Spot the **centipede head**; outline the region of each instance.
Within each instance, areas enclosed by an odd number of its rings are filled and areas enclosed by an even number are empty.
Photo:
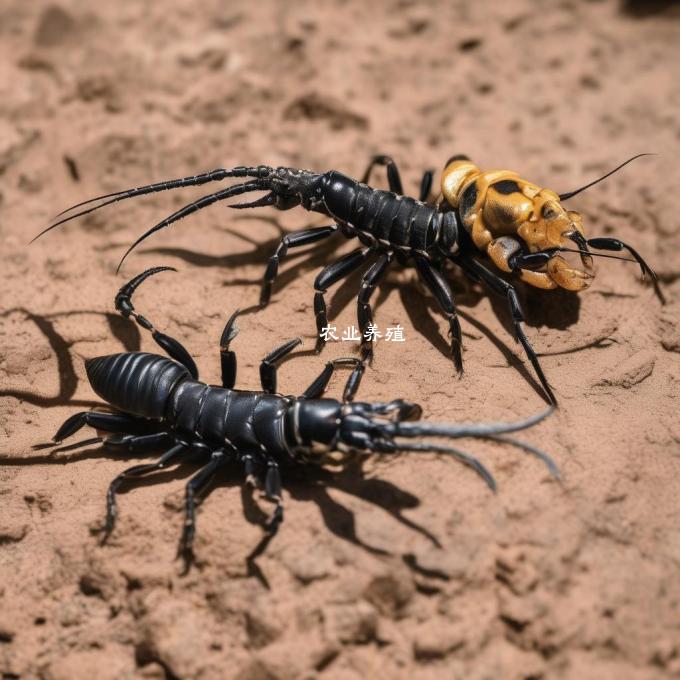
[[[294,444],[290,447],[296,460],[317,464],[344,465],[358,456],[378,451],[393,450],[395,445],[385,429],[386,424],[418,419],[423,414],[420,405],[401,399],[375,404],[360,402],[342,403],[329,398],[328,399],[299,400],[288,413],[288,431],[293,433]]]
[[[536,274],[545,273],[556,286],[572,291],[580,291],[585,289],[591,284],[594,277],[593,261],[588,252],[583,224],[583,219],[580,213],[566,209],[561,203],[559,195],[548,189],[540,189],[530,200],[530,208],[523,214],[524,219],[517,224],[517,234],[530,253],[553,251],[546,264]],[[524,188],[523,195],[533,191],[530,187],[535,186],[521,180],[517,183]],[[581,250],[580,258],[565,254],[576,247]],[[528,272],[521,277],[531,284],[535,278]]]
[[[612,174],[638,156],[633,157],[602,177],[572,192],[560,194],[522,179],[517,173],[505,170],[482,171],[467,158],[458,156],[449,160],[442,174],[441,189],[444,204],[456,209],[463,225],[477,247],[487,252],[497,267],[506,272],[519,271],[521,279],[534,286],[546,289],[559,287],[573,291],[581,291],[591,285],[594,275],[592,255],[589,251],[581,214],[565,208],[564,201]],[[534,258],[532,267],[512,265],[518,262],[525,264],[533,260],[525,255],[544,253],[544,258]]]

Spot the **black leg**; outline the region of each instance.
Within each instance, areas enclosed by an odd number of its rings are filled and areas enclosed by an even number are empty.
[[[57,443],[72,435],[86,425],[101,430],[112,432],[123,432],[133,434],[145,434],[153,431],[157,427],[154,423],[147,420],[123,414],[114,414],[95,412],[81,412],[71,416],[62,424],[52,439]]]
[[[364,362],[360,359],[349,357],[332,360],[328,362],[321,373],[301,395],[299,399],[317,399],[322,397],[336,367],[344,365],[351,365],[355,367],[348,379],[343,392],[343,401],[346,402],[352,401],[358,389],[364,370]]]
[[[362,265],[371,254],[370,248],[358,248],[322,270],[315,280],[315,287],[314,308],[316,317],[317,335],[316,352],[320,352],[326,341],[322,334],[324,327],[328,327],[328,320],[324,295],[329,287],[345,277]]]
[[[155,463],[138,465],[133,466],[120,473],[111,483],[108,490],[107,495],[106,522],[104,530],[103,543],[113,530],[117,516],[116,494],[120,486],[128,477],[139,476],[143,475],[149,472],[162,469],[181,453],[187,449],[184,445],[180,444],[175,446],[168,451]]]
[[[421,256],[414,256],[416,268],[444,312],[449,323],[451,339],[451,352],[456,369],[460,374],[463,370],[462,357],[462,332],[456,311],[454,298],[449,285],[441,271],[434,266],[430,261]]]
[[[277,532],[279,526],[283,520],[283,511],[282,486],[280,472],[278,464],[271,458],[267,460],[267,469],[265,479],[265,494],[267,499],[275,503],[275,508],[272,515],[265,525],[266,530],[273,535]]]
[[[192,553],[192,547],[195,534],[195,520],[196,496],[203,492],[212,480],[215,474],[222,465],[226,462],[223,452],[215,452],[207,465],[191,478],[186,487],[185,496],[185,520],[180,543],[179,554],[189,558]]]
[[[357,301],[357,307],[358,321],[362,338],[361,343],[362,355],[364,360],[371,361],[373,356],[373,339],[366,337],[369,325],[373,324],[373,319],[372,312],[369,301],[376,287],[385,274],[393,257],[393,252],[384,252],[379,258],[368,270],[364,275],[362,279],[360,292]]]
[[[244,466],[245,480],[246,485],[252,488],[261,487],[261,482],[260,481],[262,469],[262,462],[260,456],[256,453],[247,453],[242,456],[241,460]]]
[[[278,273],[279,263],[287,253],[288,249],[307,245],[328,237],[337,231],[337,225],[309,229],[287,235],[283,237],[274,255],[270,258],[266,268],[261,289],[260,302],[260,306],[266,306],[270,301],[272,285],[275,280]]]
[[[144,280],[151,276],[164,271],[177,271],[170,267],[156,267],[147,270],[138,275],[121,287],[115,299],[116,309],[125,317],[132,317],[143,328],[150,331],[155,342],[166,351],[169,356],[184,366],[194,379],[198,379],[198,369],[188,350],[177,340],[155,329],[150,321],[135,311],[131,298],[134,292]]]
[[[220,350],[221,368],[222,386],[228,389],[233,389],[236,381],[237,369],[237,361],[235,352],[229,350],[229,344],[239,332],[235,322],[240,310],[236,310],[228,320],[224,328],[220,341]]]
[[[299,337],[288,341],[271,352],[263,359],[260,365],[260,376],[262,388],[264,392],[272,394],[276,393],[277,387],[277,368],[276,363],[281,360],[294,349],[301,344],[302,341]]]
[[[400,195],[404,194],[403,188],[399,172],[396,164],[390,156],[384,155],[375,155],[366,170],[362,179],[363,183],[368,184],[372,170],[378,165],[386,166],[387,172],[388,184],[390,191]]]
[[[506,297],[509,307],[517,339],[521,344],[535,371],[550,404],[557,404],[556,399],[541,367],[536,354],[530,344],[520,324],[525,321],[519,300],[514,286],[503,279],[471,257],[460,257],[452,260],[457,264],[474,280],[480,281],[496,292]]]
[[[121,450],[131,453],[140,453],[152,450],[157,449],[170,443],[171,435],[167,432],[159,432],[157,433],[142,435],[115,435],[104,439],[103,444],[108,448],[116,450]]]
[[[423,202],[427,202],[428,197],[429,197],[433,182],[433,172],[430,170],[424,172],[421,182],[419,193],[419,200]]]
[[[613,251],[620,251],[627,250],[640,265],[642,272],[642,276],[649,275],[652,281],[655,293],[663,305],[667,302],[660,288],[656,274],[634,248],[617,239],[605,237],[587,239],[587,245],[595,249]]]

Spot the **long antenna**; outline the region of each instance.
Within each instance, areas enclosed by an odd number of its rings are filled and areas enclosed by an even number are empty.
[[[641,153],[630,158],[603,176],[573,191],[558,195],[561,201],[566,200],[574,196],[588,188],[602,181],[624,167],[624,166],[641,157],[655,155],[654,153]]]

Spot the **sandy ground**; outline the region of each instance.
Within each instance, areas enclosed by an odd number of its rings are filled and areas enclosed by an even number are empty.
[[[680,678],[680,354],[680,224],[678,202],[680,16],[675,2],[560,1],[456,2],[298,2],[106,3],[5,0],[0,7],[0,231],[2,237],[0,543],[0,675],[5,680],[20,678],[306,678]],[[564,477],[559,485],[539,462],[507,447],[473,442],[466,447],[486,461],[500,483],[494,496],[471,470],[431,454],[401,456],[336,475],[321,473],[286,477],[287,517],[278,536],[258,553],[266,504],[242,492],[240,471],[221,479],[200,507],[195,567],[184,576],[176,552],[184,484],[194,467],[163,473],[120,496],[121,520],[108,546],[97,543],[107,485],[129,462],[95,446],[56,453],[38,448],[68,415],[98,402],[83,374],[85,357],[156,346],[113,311],[113,295],[125,278],[158,263],[181,270],[149,282],[137,297],[138,307],[191,348],[207,382],[219,381],[218,338],[228,313],[256,303],[262,270],[281,233],[324,222],[299,208],[291,212],[206,210],[148,241],[115,276],[117,259],[137,234],[201,192],[190,190],[121,203],[25,245],[56,211],[98,193],[234,164],[280,164],[360,175],[372,153],[388,152],[398,159],[407,188],[415,193],[421,172],[463,151],[484,167],[507,167],[558,191],[572,190],[636,152],[655,151],[569,204],[584,213],[588,235],[615,235],[633,244],[657,269],[669,302],[662,308],[633,265],[602,260],[593,288],[580,296],[522,290],[530,337],[560,400],[560,412],[525,436],[555,457]],[[366,401],[405,397],[422,403],[427,418],[443,421],[508,420],[537,412],[543,405],[523,356],[510,337],[504,304],[454,277],[465,336],[466,373],[459,381],[446,354],[446,323],[409,270],[395,270],[375,298],[379,326],[404,325],[406,343],[380,343],[360,394]],[[257,363],[277,342],[302,334],[308,351],[314,344],[312,283],[319,268],[355,245],[339,239],[286,262],[270,306],[241,320],[239,386],[257,389]],[[285,392],[300,393],[321,368],[323,359],[304,352],[283,365],[279,383]],[[354,322],[357,276],[328,295],[338,328]],[[348,354],[349,344],[329,345],[323,358]]]

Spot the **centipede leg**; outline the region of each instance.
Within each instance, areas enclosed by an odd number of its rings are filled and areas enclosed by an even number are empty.
[[[186,487],[185,496],[185,519],[182,534],[180,541],[179,554],[189,559],[192,554],[192,547],[195,534],[195,529],[196,519],[195,515],[196,507],[196,497],[204,491],[210,483],[218,470],[225,462],[225,458],[223,452],[214,452],[209,462],[196,475],[191,478]]]
[[[277,389],[277,363],[303,342],[299,338],[295,338],[276,348],[263,359],[260,365],[260,375],[262,388],[265,393],[274,394]]]
[[[456,310],[454,297],[449,285],[441,272],[425,258],[421,256],[414,256],[416,268],[444,312],[449,323],[451,339],[451,352],[455,367],[459,374],[463,373],[462,352],[462,333]]]
[[[376,155],[372,159],[363,176],[362,181],[365,185],[369,183],[370,176],[374,168],[379,165],[386,167],[389,190],[400,195],[404,195],[403,187],[397,165],[393,159],[387,155]]]
[[[514,286],[488,269],[471,257],[460,257],[451,259],[457,264],[474,280],[479,280],[493,290],[507,299],[517,339],[520,343],[529,359],[542,386],[549,403],[555,405],[557,402],[554,394],[540,365],[538,358],[527,338],[522,327],[525,318]]]
[[[249,452],[241,455],[241,461],[244,467],[245,483],[247,487],[256,488],[261,486],[261,473],[262,463],[260,455],[256,452]]]
[[[421,181],[419,193],[419,200],[426,203],[429,196],[432,188],[433,180],[433,172],[430,170],[426,170],[423,175]]]
[[[69,437],[86,425],[96,429],[111,432],[121,432],[131,434],[145,434],[153,431],[157,427],[147,420],[123,414],[115,414],[90,411],[77,413],[71,416],[62,424],[52,439],[57,443]]]
[[[283,510],[282,485],[280,471],[278,464],[270,457],[267,461],[267,469],[265,477],[265,495],[267,499],[275,503],[275,508],[273,513],[265,525],[266,530],[271,534],[275,534],[283,520]]]
[[[360,292],[357,301],[357,309],[358,321],[362,338],[361,345],[363,359],[371,363],[373,356],[373,337],[367,336],[368,328],[373,322],[373,317],[369,300],[379,282],[384,276],[393,257],[393,253],[390,251],[382,254],[379,258],[368,270],[364,275],[362,279]]]
[[[107,492],[106,521],[104,531],[103,543],[108,537],[114,529],[117,513],[116,494],[122,483],[130,477],[134,477],[141,476],[153,471],[162,469],[170,463],[181,453],[187,449],[183,444],[178,444],[165,453],[156,463],[136,465],[128,468],[119,474],[111,483]]]
[[[370,248],[358,248],[323,269],[316,278],[314,285],[315,289],[314,308],[316,317],[317,333],[316,353],[320,352],[323,348],[326,341],[323,334],[324,329],[328,326],[327,310],[324,295],[329,287],[340,280],[346,277],[362,265],[371,254]]]
[[[103,442],[104,446],[111,449],[124,451],[130,453],[140,453],[157,449],[168,443],[171,437],[168,432],[159,432],[143,435],[132,435],[128,434],[122,435],[115,435],[105,438]]]
[[[148,269],[135,277],[122,286],[115,298],[115,308],[125,317],[132,317],[140,327],[150,331],[155,342],[173,359],[184,365],[194,379],[198,379],[198,369],[188,350],[176,339],[157,330],[148,319],[136,311],[132,303],[132,297],[137,288],[149,277],[165,271],[177,271],[170,267],[162,266]]]
[[[287,235],[283,237],[275,253],[269,260],[265,272],[262,284],[260,299],[260,306],[264,307],[269,303],[271,295],[271,288],[277,276],[280,262],[286,255],[289,248],[299,247],[313,243],[317,241],[328,237],[337,230],[337,225],[332,225],[309,229]]]
[[[236,310],[231,316],[225,325],[220,341],[220,354],[221,368],[222,386],[228,389],[233,389],[236,381],[237,369],[237,360],[235,352],[229,349],[230,343],[238,333],[239,329],[237,328],[235,322],[240,310]]]
[[[343,402],[352,401],[358,389],[360,381],[364,371],[364,362],[358,358],[349,357],[336,359],[328,362],[320,374],[302,394],[299,399],[317,399],[321,398],[334,372],[335,368],[342,365],[351,365],[355,367],[348,379],[343,392]]]

